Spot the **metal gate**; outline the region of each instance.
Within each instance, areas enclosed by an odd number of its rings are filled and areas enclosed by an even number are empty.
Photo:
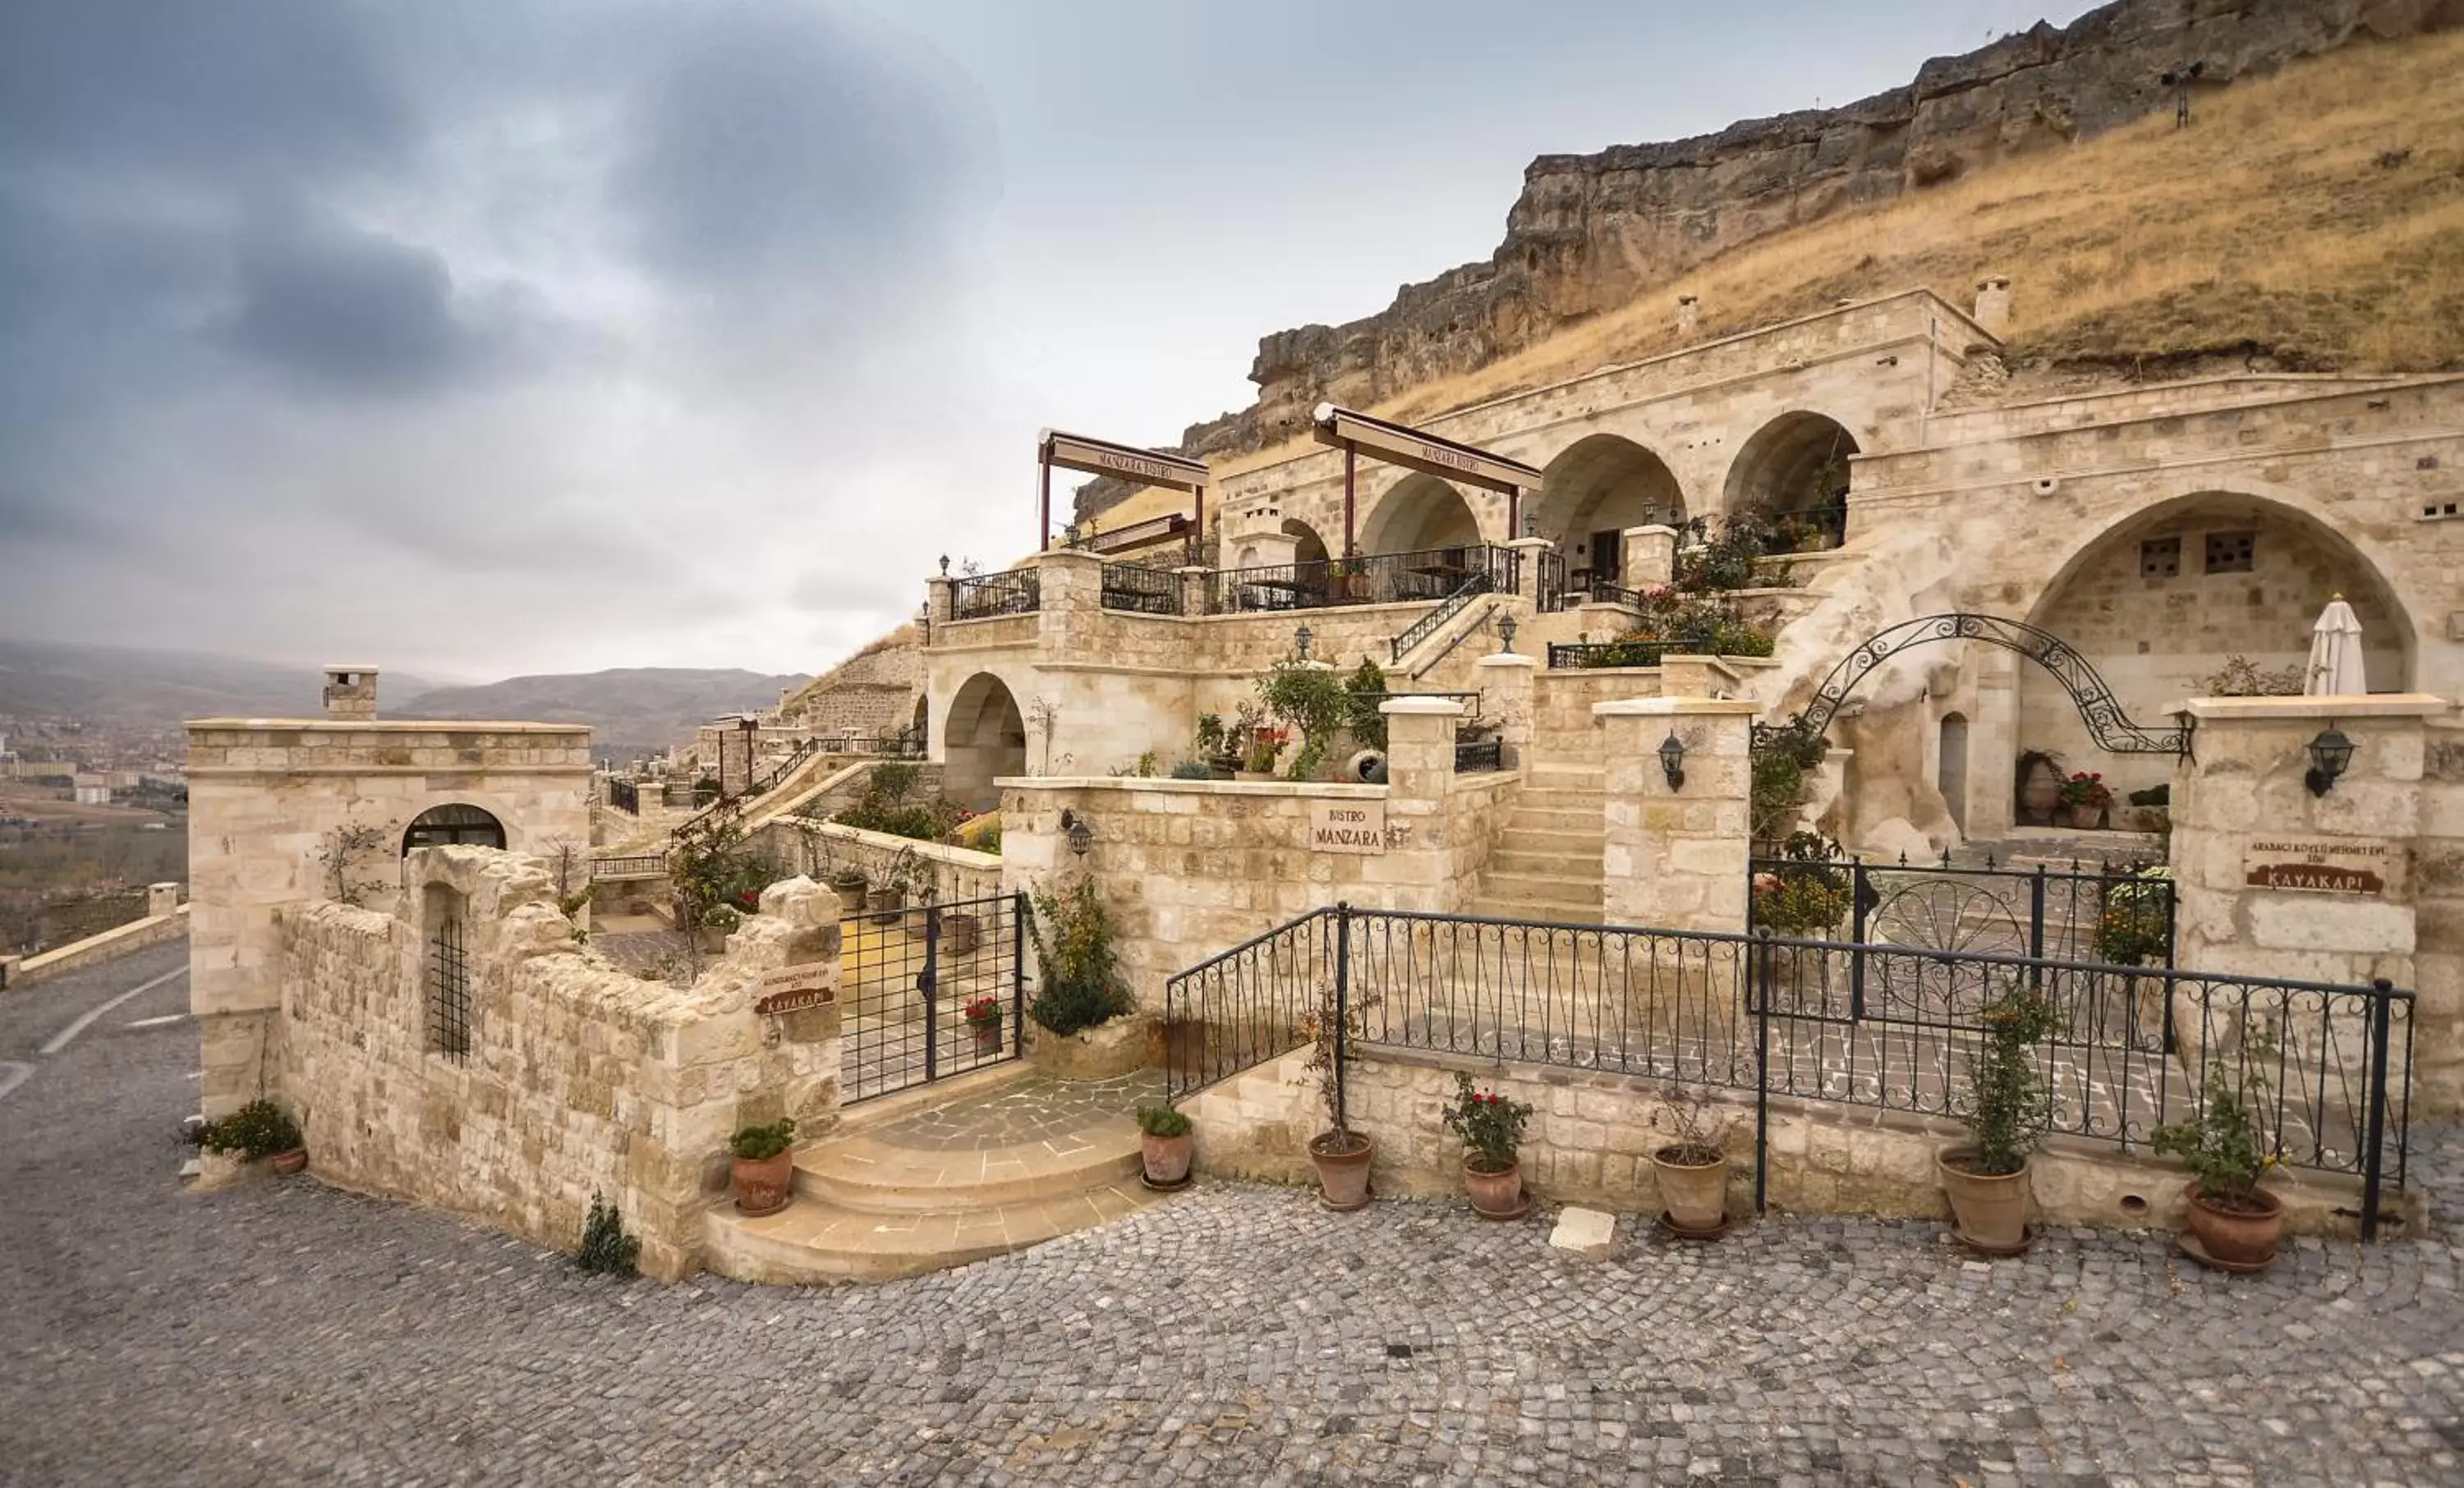
[[[842,924],[842,1084],[847,1101],[862,1101],[1016,1059],[1023,1052],[1025,899],[1022,893],[940,903],[929,897],[913,907],[850,915]]]

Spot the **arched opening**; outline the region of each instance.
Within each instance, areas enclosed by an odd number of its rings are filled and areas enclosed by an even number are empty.
[[[1330,556],[1328,545],[1320,534],[1308,524],[1296,518],[1285,518],[1281,524],[1280,531],[1295,539],[1294,564],[1323,563]]]
[[[999,792],[993,783],[997,778],[1026,774],[1026,732],[1021,709],[1007,686],[991,673],[978,673],[959,688],[944,719],[944,797],[979,813],[999,807]]]
[[[1397,484],[1376,503],[1360,531],[1362,553],[1369,556],[1466,548],[1483,542],[1477,518],[1463,492],[1448,482],[1417,471]]]
[[[1749,514],[1771,521],[1785,546],[1805,549],[1836,547],[1844,539],[1850,457],[1859,452],[1858,444],[1842,424],[1820,414],[1797,411],[1776,417],[1747,441],[1731,465],[1725,491],[1725,511],[1731,518]]]
[[[1594,434],[1562,450],[1545,469],[1543,490],[1531,513],[1535,534],[1558,544],[1568,557],[1571,581],[1579,586],[1587,581],[1622,582],[1622,533],[1629,528],[1656,523],[1680,527],[1686,517],[1683,493],[1675,475],[1658,455],[1639,445],[1614,434]]]
[[[505,831],[496,818],[482,808],[465,803],[451,803],[428,809],[413,820],[405,833],[402,845],[403,855],[417,847],[451,845],[473,845],[503,849],[508,844]]]
[[[1955,825],[1966,835],[1968,821],[1967,798],[1968,782],[1969,721],[1964,714],[1954,711],[1944,716],[1939,722],[1939,748],[1936,768],[1936,784]]]
[[[928,755],[930,742],[929,726],[930,712],[928,696],[919,690],[914,703],[909,726],[909,735],[915,753],[920,756]]]
[[[2070,645],[2100,672],[2132,717],[2160,718],[2167,702],[2207,692],[2234,657],[2247,662],[2254,678],[2274,690],[2303,691],[2312,626],[2328,601],[2341,592],[2362,623],[2368,687],[2376,692],[2408,689],[2413,664],[2411,621],[2382,574],[2340,534],[2289,505],[2245,494],[2215,492],[2187,496],[2134,514],[2085,545],[2043,592],[2029,621]],[[2099,771],[2122,806],[2127,792],[2170,782],[2170,765],[2160,757],[2109,755],[2096,748],[2075,706],[2056,680],[2030,667],[2019,673],[2013,747],[2052,754],[2064,771]]]

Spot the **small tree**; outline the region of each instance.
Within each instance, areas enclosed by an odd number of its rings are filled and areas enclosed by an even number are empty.
[[[1267,712],[1302,732],[1303,743],[1287,773],[1292,778],[1305,780],[1329,755],[1353,708],[1352,696],[1331,669],[1291,657],[1277,661],[1256,686]]]
[[[2015,980],[2001,996],[1982,1009],[1983,1041],[1969,1059],[1967,1108],[1963,1114],[1974,1147],[1970,1171],[1985,1177],[2018,1173],[2050,1118],[2050,1097],[2038,1068],[2037,1045],[2054,1032],[2059,1022],[2041,992]]]
[[[336,902],[358,908],[368,893],[384,891],[388,886],[381,880],[354,878],[361,859],[384,846],[386,837],[379,828],[360,822],[337,826],[325,834],[317,851],[323,867],[328,896]]]
[[[629,1276],[636,1274],[641,1240],[625,1233],[617,1206],[605,1202],[602,1195],[595,1190],[575,1258],[576,1267],[583,1272]]]
[[[1362,747],[1384,752],[1388,747],[1387,721],[1379,710],[1387,688],[1387,676],[1374,659],[1364,656],[1360,664],[1345,680],[1348,708],[1345,727],[1352,736]]]
[[[1039,989],[1028,1010],[1038,1023],[1056,1034],[1068,1035],[1098,1024],[1129,1009],[1130,998],[1118,976],[1118,954],[1109,915],[1090,880],[1081,880],[1064,895],[1040,886],[1033,893],[1034,911],[1028,919],[1039,969]]]

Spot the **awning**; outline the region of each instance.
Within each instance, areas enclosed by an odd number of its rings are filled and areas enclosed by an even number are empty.
[[[1544,475],[1540,470],[1487,450],[1344,408],[1323,402],[1312,412],[1312,432],[1319,443],[1338,448],[1352,447],[1389,463],[1443,478],[1505,493],[1539,489]]]
[[[1186,457],[1046,428],[1039,434],[1038,457],[1045,465],[1125,479],[1138,484],[1180,490],[1198,490],[1209,484],[1209,472],[1205,463]]]

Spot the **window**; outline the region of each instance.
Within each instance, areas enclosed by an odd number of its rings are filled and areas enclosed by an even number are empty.
[[[468,964],[464,950],[460,896],[439,886],[431,886],[428,892],[428,918],[430,928],[427,971],[427,1048],[456,1061],[466,1058],[470,1049],[471,998]]]
[[[2252,572],[2254,565],[2255,533],[2248,531],[2207,534],[2205,540],[2205,572],[2210,574]]]
[[[2169,579],[2177,577],[2180,571],[2181,540],[2178,536],[2144,540],[2141,545],[2140,573],[2144,579]]]
[[[507,844],[505,832],[497,819],[484,809],[467,804],[455,803],[434,807],[415,818],[406,832],[401,849],[406,856],[412,848],[444,845],[475,845],[503,849]]]

